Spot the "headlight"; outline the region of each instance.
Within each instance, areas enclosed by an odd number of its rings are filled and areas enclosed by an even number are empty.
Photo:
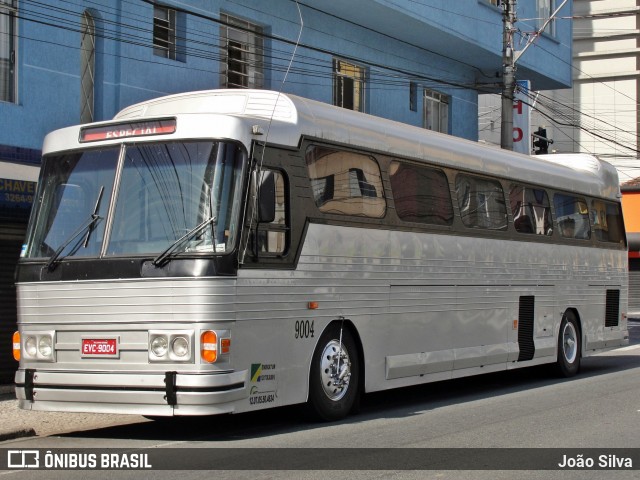
[[[166,355],[168,348],[168,342],[166,336],[156,336],[152,338],[150,347],[153,354],[157,357],[163,357]]]
[[[25,343],[24,345],[26,356],[35,358],[37,354],[37,341],[35,337],[34,336],[30,336],[25,339]]]
[[[189,341],[184,337],[180,336],[173,339],[172,344],[172,353],[178,357],[183,358],[189,354]]]
[[[173,362],[186,363],[193,363],[193,355],[192,350],[194,331],[180,330],[175,331],[167,330],[154,330],[149,332],[149,362],[154,363],[169,363]]]
[[[35,332],[23,332],[21,336],[24,339],[22,345],[22,359],[26,361],[36,361],[55,362],[55,340],[56,336],[54,331]]]
[[[52,339],[48,336],[42,336],[38,343],[38,353],[43,357],[47,359],[52,357],[53,350]]]

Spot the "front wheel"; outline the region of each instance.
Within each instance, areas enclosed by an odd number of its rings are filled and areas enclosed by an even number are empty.
[[[336,324],[330,326],[321,336],[312,359],[310,374],[309,397],[309,403],[314,414],[321,419],[327,421],[335,421],[343,418],[350,412],[357,402],[358,396],[360,368],[357,348],[353,337],[348,328],[342,328]]]
[[[580,367],[581,351],[581,340],[579,332],[578,322],[575,316],[572,312],[566,312],[561,322],[558,340],[558,348],[557,369],[560,374],[565,377],[570,377],[576,375]]]

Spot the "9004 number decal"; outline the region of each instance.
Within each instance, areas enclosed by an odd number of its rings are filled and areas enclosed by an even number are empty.
[[[295,321],[295,339],[310,338],[314,338],[314,321],[305,320]]]

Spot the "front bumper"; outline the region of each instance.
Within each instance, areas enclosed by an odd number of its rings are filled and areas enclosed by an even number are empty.
[[[248,371],[212,373],[181,373],[175,372],[141,373],[79,372],[21,369],[15,374],[16,392],[20,408],[33,410],[108,413],[124,413],[159,416],[184,415],[206,415],[235,412],[236,401],[248,397]]]

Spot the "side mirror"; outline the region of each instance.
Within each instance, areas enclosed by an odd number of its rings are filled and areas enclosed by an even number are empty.
[[[258,221],[261,223],[271,223],[275,220],[276,200],[276,191],[275,176],[272,172],[264,171],[260,173],[260,178],[258,210]]]

